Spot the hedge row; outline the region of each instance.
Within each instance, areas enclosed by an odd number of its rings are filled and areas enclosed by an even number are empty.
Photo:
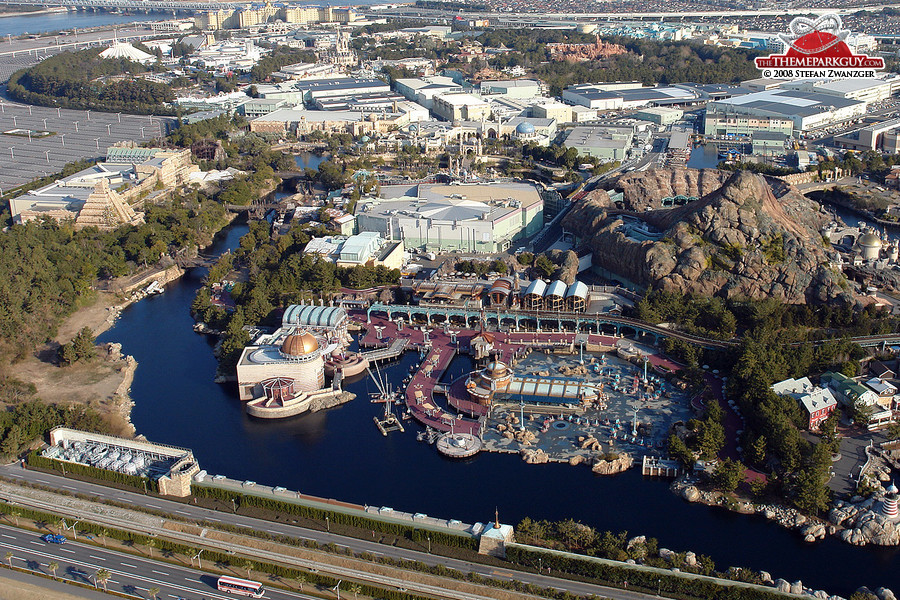
[[[599,583],[616,587],[641,588],[655,593],[660,592],[668,597],[704,600],[783,600],[785,596],[774,590],[770,591],[741,585],[731,585],[704,578],[686,577],[668,573],[614,565],[547,552],[535,551],[511,545],[507,550],[507,559],[514,564],[537,569],[541,567]]]
[[[54,459],[47,458],[41,455],[39,451],[35,450],[27,454],[26,463],[30,466],[43,469],[58,471],[67,475],[83,476],[98,480],[109,481],[121,485],[133,488],[138,491],[158,492],[158,481],[144,477],[129,475],[113,471],[76,463],[65,462]]]
[[[343,525],[363,530],[370,530],[403,537],[418,542],[425,542],[429,536],[432,543],[452,548],[460,548],[474,551],[478,551],[478,541],[470,536],[458,535],[452,533],[420,529],[412,525],[388,522],[377,519],[335,511],[331,511],[254,495],[245,494],[211,487],[193,485],[192,492],[195,496],[220,500],[228,502],[235,501],[237,505],[262,509],[323,522],[328,518],[332,524]]]

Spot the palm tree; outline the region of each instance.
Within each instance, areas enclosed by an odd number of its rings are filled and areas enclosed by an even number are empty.
[[[298,573],[293,579],[298,585],[301,592],[303,591],[303,585],[309,582],[309,578],[303,573]]]
[[[21,511],[17,509],[15,509],[10,512],[11,515],[15,520],[16,525],[18,528],[19,524],[18,519],[21,515]]]
[[[96,582],[102,584],[105,590],[107,589],[106,586],[108,580],[110,579],[111,575],[110,571],[104,568],[101,568],[95,573],[94,577]]]
[[[110,531],[105,528],[101,530],[100,535],[103,541],[103,544],[105,548],[107,545],[107,538],[110,534]]]
[[[354,584],[349,587],[349,591],[351,591],[354,595],[354,599],[358,598],[358,593],[362,592],[362,587],[358,584]]]
[[[13,567],[12,566],[11,562],[14,557],[14,556],[13,552],[9,551],[5,553],[5,558],[8,562],[11,569]]]
[[[253,566],[253,562],[249,560],[245,560],[243,564],[243,568],[247,570],[247,576],[249,580]]]
[[[59,567],[59,566],[58,562],[53,561],[48,564],[48,568],[52,571],[54,578],[56,578],[56,573]]]
[[[155,600],[157,599],[157,595],[160,593],[160,589],[158,587],[154,587],[149,589],[148,590],[148,594]]]
[[[151,558],[153,555],[153,548],[156,547],[157,543],[155,539],[150,539],[147,543],[147,545],[149,552]]]
[[[66,528],[66,523],[64,519],[60,518],[55,523],[55,525],[57,529],[59,534],[62,534],[63,532]]]

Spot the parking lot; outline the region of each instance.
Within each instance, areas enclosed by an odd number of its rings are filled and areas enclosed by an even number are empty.
[[[0,195],[12,188],[60,171],[66,163],[82,159],[94,159],[104,156],[108,146],[120,141],[131,140],[142,143],[164,135],[176,124],[172,117],[144,116],[115,113],[49,108],[24,105],[0,99]],[[51,132],[43,136],[37,132]]]

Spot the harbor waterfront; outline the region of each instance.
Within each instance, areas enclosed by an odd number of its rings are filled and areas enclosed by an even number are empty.
[[[213,339],[193,333],[189,307],[205,272],[195,268],[160,294],[127,307],[114,327],[100,337],[99,342],[117,341],[140,363],[130,392],[135,403],[131,418],[138,432],[154,442],[191,448],[200,464],[210,473],[284,487],[312,495],[472,522],[490,518],[496,505],[504,522],[516,523],[526,516],[537,519],[575,519],[598,528],[657,537],[661,547],[710,555],[720,568],[733,565],[768,571],[777,576],[848,597],[858,586],[900,588],[896,549],[853,547],[831,537],[818,544],[806,544],[799,536],[757,516],[738,515],[718,508],[688,503],[668,491],[668,480],[642,478],[637,468],[613,477],[596,477],[589,469],[560,464],[528,465],[516,456],[485,452],[464,461],[445,458],[416,439],[417,426],[383,437],[371,421],[383,408],[367,400],[377,390],[369,379],[361,375],[345,380],[345,389],[356,394],[358,399],[337,408],[278,421],[258,420],[246,415],[233,384],[213,384],[216,362],[212,352]],[[420,356],[409,353],[381,370],[396,387]],[[217,253],[236,246],[247,225],[235,225],[209,251]],[[459,356],[448,366],[447,380],[459,377],[473,369],[471,358]],[[821,567],[830,564],[841,564],[841,571]]]

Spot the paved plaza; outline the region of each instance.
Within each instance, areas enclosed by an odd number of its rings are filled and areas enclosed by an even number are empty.
[[[105,156],[107,147],[117,142],[131,140],[140,143],[165,135],[176,123],[173,117],[144,116],[29,106],[0,99],[0,194],[5,193],[12,188],[60,171],[66,163],[83,159],[95,159]],[[39,132],[51,132],[43,137]]]
[[[636,458],[645,455],[665,455],[665,443],[671,425],[677,421],[686,421],[692,417],[688,396],[663,383],[663,394],[635,392],[634,376],[643,377],[643,371],[636,366],[609,354],[584,354],[588,374],[577,378],[593,384],[603,384],[606,401],[577,409],[544,405],[524,407],[526,428],[537,436],[530,448],[543,449],[552,459],[566,461],[575,456],[589,457],[597,454],[596,450],[579,448],[578,438],[593,436],[601,445],[603,452],[629,452]],[[560,367],[578,368],[580,355],[557,355],[534,352],[520,362],[514,369],[517,376],[547,373],[554,378],[567,378],[559,372]],[[484,436],[487,450],[518,452],[520,445],[517,441],[502,437],[496,426],[507,422],[507,414],[520,417],[522,408],[516,404],[500,404],[495,407]],[[638,434],[633,436],[635,412],[637,412]],[[660,381],[650,372],[650,378],[660,390]]]

